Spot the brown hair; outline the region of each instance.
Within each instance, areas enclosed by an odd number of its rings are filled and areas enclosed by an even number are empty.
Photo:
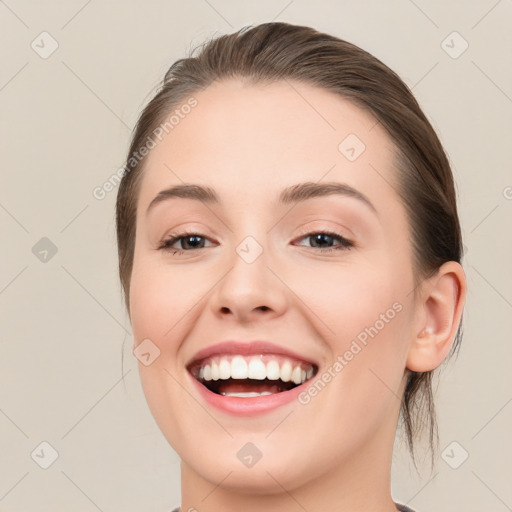
[[[135,243],[137,198],[145,158],[140,158],[139,151],[173,109],[195,92],[206,88],[215,81],[234,77],[244,79],[249,83],[295,80],[332,91],[371,113],[387,132],[396,146],[397,190],[406,208],[409,220],[414,258],[413,265],[417,286],[447,261],[461,261],[462,244],[452,172],[446,155],[436,134],[411,92],[398,75],[371,54],[348,42],[309,27],[277,22],[244,27],[235,33],[214,38],[202,45],[198,54],[178,60],[169,68],[157,93],[145,107],[134,130],[128,154],[127,163],[117,196],[116,211],[119,271],[127,308],[129,313],[129,292]],[[432,389],[433,371],[421,373],[409,371],[401,407],[401,417],[414,463],[414,440],[427,428],[433,461],[438,444],[437,424]],[[450,355],[459,349],[461,337],[460,325]]]

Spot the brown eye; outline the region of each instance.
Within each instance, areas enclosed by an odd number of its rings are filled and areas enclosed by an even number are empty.
[[[184,232],[180,233],[174,233],[170,235],[170,237],[162,241],[158,248],[158,249],[173,252],[173,254],[193,251],[194,250],[205,248],[204,244],[207,238],[197,233],[189,232]],[[178,242],[179,247],[172,247]]]
[[[353,243],[341,235],[337,233],[325,231],[313,232],[305,234],[300,240],[308,239],[310,242],[313,248],[323,252],[327,252],[347,249],[353,246]],[[338,240],[339,244],[333,246],[331,242],[332,239]]]

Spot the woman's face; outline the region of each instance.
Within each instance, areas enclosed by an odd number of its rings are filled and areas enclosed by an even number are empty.
[[[390,459],[404,379],[405,364],[416,312],[408,220],[396,190],[392,143],[380,125],[367,113],[331,92],[304,84],[281,82],[265,85],[245,85],[236,80],[217,83],[194,95],[198,103],[149,151],[138,200],[135,250],[130,293],[130,310],[135,347],[142,342],[139,368],[143,389],[153,415],[165,437],[181,457],[184,469],[198,478],[229,488],[269,492],[288,491],[319,477],[338,475],[345,468],[368,467],[370,458]],[[213,190],[219,201],[164,192],[149,206],[161,191],[190,184]],[[182,236],[164,248],[158,248],[173,236]]]

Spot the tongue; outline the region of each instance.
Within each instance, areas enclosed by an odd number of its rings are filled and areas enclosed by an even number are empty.
[[[261,381],[249,379],[245,380],[240,380],[230,379],[225,381],[217,381],[217,386],[215,386],[215,392],[220,394],[241,393],[261,393],[265,392],[270,393],[277,393],[289,389],[290,385],[286,385],[281,381]]]

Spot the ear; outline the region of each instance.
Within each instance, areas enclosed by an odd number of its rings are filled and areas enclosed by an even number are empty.
[[[461,265],[453,260],[443,264],[435,275],[423,283],[419,294],[418,313],[415,324],[414,337],[411,341],[406,365],[408,369],[417,372],[426,372],[437,368],[447,356],[453,344],[460,322],[465,301],[467,288],[465,275]]]

